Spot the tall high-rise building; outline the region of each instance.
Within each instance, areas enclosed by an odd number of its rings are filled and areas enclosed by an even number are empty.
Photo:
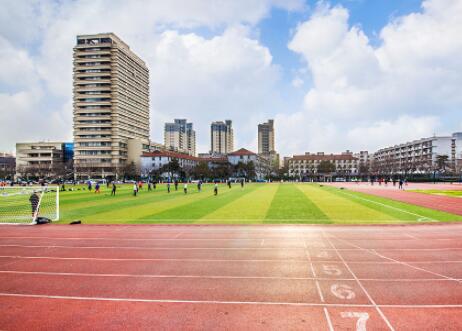
[[[220,121],[212,122],[211,127],[211,149],[210,154],[227,154],[233,152],[234,148],[234,137],[232,125],[232,120],[225,120],[224,122]]]
[[[258,153],[261,154],[268,154],[271,152],[275,151],[274,134],[274,120],[271,119],[267,121],[269,122],[263,123],[258,125]]]
[[[166,148],[172,150],[180,152],[189,154],[195,156],[196,154],[196,134],[193,128],[193,123],[187,123],[187,119],[174,119],[174,123],[165,123],[164,134],[164,143]]]
[[[77,176],[107,177],[118,175],[129,161],[129,140],[136,140],[143,146],[149,146],[149,71],[145,63],[122,40],[112,33],[102,33],[93,35],[81,35],[77,37],[73,55],[73,82],[74,148],[74,168]]]

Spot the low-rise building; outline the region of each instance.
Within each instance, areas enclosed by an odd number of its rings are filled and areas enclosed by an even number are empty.
[[[187,154],[170,151],[163,150],[158,150],[151,152],[146,152],[142,154],[140,159],[141,165],[141,176],[147,176],[153,171],[159,170],[164,166],[169,164],[175,158],[178,162],[180,167],[184,170],[190,170],[195,167],[198,163],[198,158],[194,156]]]
[[[238,150],[231,153],[227,154],[228,162],[233,165],[236,165],[240,162],[246,164],[253,162],[255,169],[255,174],[257,179],[262,179],[271,173],[271,163],[268,159],[261,156],[244,148]]]
[[[437,136],[425,138],[392,146],[378,150],[373,156],[373,171],[379,173],[395,174],[412,173],[428,173],[439,169],[438,158],[442,156],[448,157],[445,167],[457,171],[461,169],[462,151],[462,132],[458,132],[448,136]]]
[[[359,164],[359,160],[350,152],[349,151],[339,154],[326,154],[322,152],[314,153],[310,153],[308,152],[303,155],[295,155],[288,160],[289,176],[291,177],[300,178],[311,177],[321,175],[325,175],[320,172],[319,169],[320,164],[324,161],[330,162],[335,166],[334,171],[330,175],[334,174],[338,176],[349,176],[358,174]]]
[[[30,176],[35,177],[55,177],[64,175],[66,164],[71,161],[68,158],[73,156],[73,144],[64,142],[28,142],[24,143],[16,143],[16,175],[20,177],[26,177]]]
[[[0,179],[4,179],[7,178],[12,179],[15,173],[16,167],[16,159],[13,155],[5,153],[0,153]]]

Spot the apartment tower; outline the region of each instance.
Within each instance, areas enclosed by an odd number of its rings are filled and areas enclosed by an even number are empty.
[[[261,154],[268,154],[271,152],[275,151],[274,134],[274,120],[271,119],[267,121],[269,122],[263,123],[258,125],[258,153]]]
[[[227,154],[233,152],[234,148],[234,137],[232,125],[232,120],[225,120],[224,122],[220,121],[212,122],[211,127],[211,149],[210,154]]]
[[[193,123],[188,123],[186,119],[174,119],[174,123],[165,123],[164,132],[164,144],[166,148],[175,151],[188,154],[194,156],[196,155],[196,134],[193,128]]]
[[[149,71],[145,63],[134,53],[130,50],[129,46],[113,33],[103,33],[92,35],[78,35],[73,55],[73,93],[74,137],[75,149],[74,164],[76,175],[80,177],[113,177],[120,173],[128,162],[129,146],[133,144],[133,140],[145,147],[149,145]]]

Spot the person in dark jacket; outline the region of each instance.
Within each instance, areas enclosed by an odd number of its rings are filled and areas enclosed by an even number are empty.
[[[36,192],[33,192],[30,197],[29,200],[31,205],[32,213],[33,218],[37,212],[38,206],[40,199]]]

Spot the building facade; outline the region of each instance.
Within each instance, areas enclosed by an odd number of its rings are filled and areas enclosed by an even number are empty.
[[[64,176],[67,172],[71,172],[72,169],[67,169],[67,167],[72,167],[72,159],[67,158],[72,155],[72,143],[58,142],[27,142],[25,143],[16,143],[16,176],[25,178],[29,176],[36,177],[51,177]]]
[[[241,162],[242,163],[247,164],[250,162],[254,163],[256,178],[258,179],[262,179],[269,175],[271,171],[271,165],[268,159],[261,156],[253,152],[243,148],[228,154],[227,157],[230,164],[234,166]]]
[[[224,122],[220,121],[212,122],[211,127],[211,149],[210,154],[226,154],[231,153],[234,149],[234,134],[232,126],[232,120],[225,120]]]
[[[16,159],[13,155],[6,153],[0,153],[0,180],[3,179],[12,179],[16,171]]]
[[[193,123],[188,123],[186,119],[174,119],[174,123],[165,123],[164,132],[164,144],[166,148],[170,150],[195,156],[196,154],[196,133],[193,129]]]
[[[84,176],[89,177],[115,177],[128,162],[128,139],[138,139],[146,148],[149,144],[149,72],[146,65],[122,40],[112,33],[103,33],[92,35],[81,35],[77,37],[73,55],[73,93],[74,145],[75,149],[74,162],[76,177]]]
[[[340,176],[349,176],[358,174],[359,166],[359,160],[350,152],[348,151],[341,154],[326,154],[322,152],[314,153],[306,153],[303,155],[295,155],[288,160],[288,172],[290,177],[299,178],[311,177],[320,175],[324,175],[319,172],[319,167],[322,162],[325,161],[332,163],[335,167],[334,172],[328,175],[334,174]]]
[[[452,170],[459,171],[461,167],[462,155],[462,132],[458,132],[448,136],[437,136],[425,138],[381,149],[373,155],[372,172],[393,174],[416,173],[428,173],[438,169],[438,157],[443,156],[447,156],[447,168]]]
[[[274,120],[270,119],[268,122],[264,123],[258,125],[258,154],[268,154],[271,152],[275,151],[275,145],[274,124]]]
[[[279,155],[276,151],[275,146],[274,120],[270,119],[268,122],[264,123],[258,125],[258,154],[263,157],[264,157],[270,161],[272,169],[276,169],[280,168],[280,160]]]
[[[143,153],[141,157],[141,174],[146,177],[150,175],[152,171],[158,170],[167,165],[174,159],[178,160],[179,165],[182,169],[186,170],[190,170],[194,168],[199,162],[199,158],[188,154],[171,151],[162,151],[158,150],[156,151]]]

